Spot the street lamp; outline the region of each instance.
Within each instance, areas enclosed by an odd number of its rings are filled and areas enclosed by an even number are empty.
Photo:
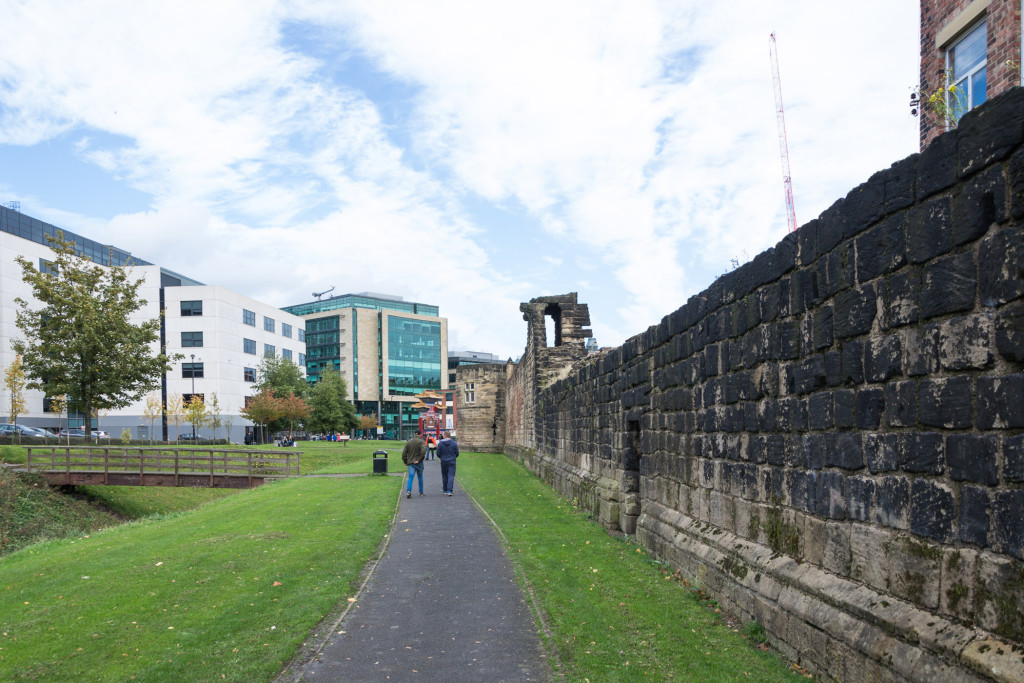
[[[192,396],[190,402],[195,400],[195,356],[194,352],[191,356],[191,368],[192,390]],[[193,444],[196,443],[196,427],[195,422],[192,423],[193,429]]]

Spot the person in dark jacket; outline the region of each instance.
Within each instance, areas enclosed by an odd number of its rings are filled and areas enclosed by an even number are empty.
[[[403,449],[402,458],[404,463],[408,469],[407,498],[411,498],[412,487],[414,475],[418,475],[419,490],[420,496],[424,496],[423,485],[423,463],[426,453],[426,446],[418,433],[407,441]]]
[[[453,492],[456,467],[456,460],[459,455],[459,449],[457,444],[454,440],[450,438],[450,433],[445,431],[437,449],[437,456],[440,461],[443,490],[445,495],[452,496]]]

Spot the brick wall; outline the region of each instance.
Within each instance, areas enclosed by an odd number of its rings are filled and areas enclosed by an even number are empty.
[[[509,424],[505,450],[612,528],[633,533],[642,544],[715,596],[728,611],[763,624],[773,644],[824,680],[1024,680],[1024,313],[1024,90],[1016,88],[964,116],[958,128],[937,138],[931,146],[874,175],[821,215],[745,265],[727,274],[650,329],[600,357],[553,358],[530,334],[526,354],[510,375],[505,413]]]

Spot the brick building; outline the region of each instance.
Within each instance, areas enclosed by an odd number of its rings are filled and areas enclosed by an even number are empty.
[[[933,107],[923,104],[920,114],[920,141],[922,149],[966,112],[987,100],[1021,83],[1022,41],[1022,0],[921,0],[921,36],[920,95],[923,101],[948,84],[956,87],[944,97],[952,123]]]

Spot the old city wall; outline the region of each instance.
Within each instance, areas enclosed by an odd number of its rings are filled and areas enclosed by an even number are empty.
[[[526,351],[507,379],[505,450],[610,527],[629,533],[740,617],[757,620],[782,651],[826,680],[1022,680],[1024,673],[1024,333],[1024,90],[1017,89],[964,116],[958,129],[942,135],[929,147],[876,174],[810,223],[715,283],[648,330],[608,353],[587,359],[577,350],[559,355],[537,339],[537,314],[551,305],[542,299],[522,305],[530,331]],[[558,305],[584,310],[572,296]]]

